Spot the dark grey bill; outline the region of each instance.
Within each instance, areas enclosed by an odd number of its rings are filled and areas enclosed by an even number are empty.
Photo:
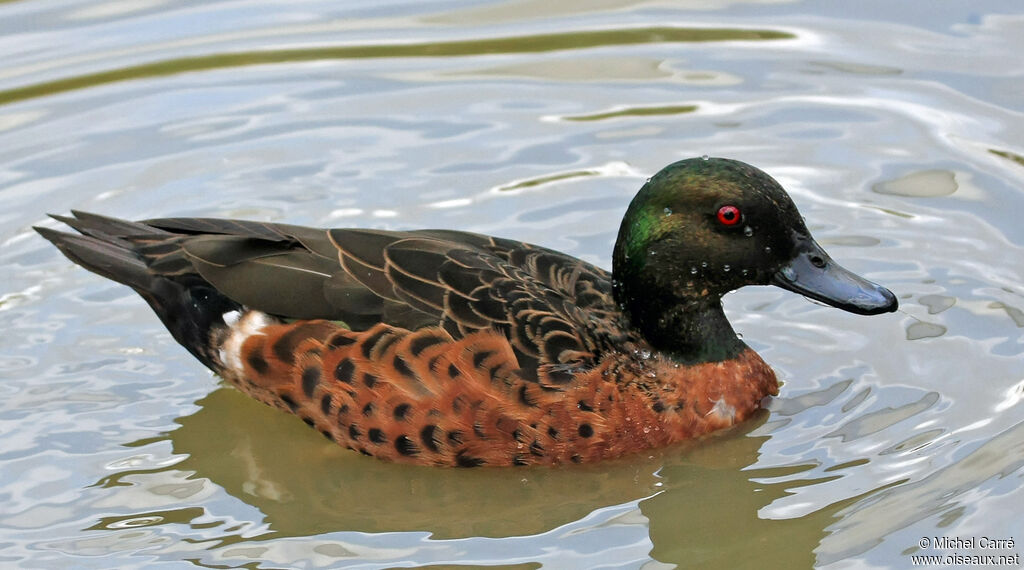
[[[784,266],[774,274],[771,280],[772,284],[855,314],[872,315],[896,311],[898,307],[898,302],[894,294],[888,289],[861,277],[835,263],[815,241],[807,237],[801,237],[796,248],[794,257]]]

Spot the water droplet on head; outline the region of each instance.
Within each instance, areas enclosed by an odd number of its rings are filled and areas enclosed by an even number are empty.
[[[690,269],[690,273],[694,275],[698,273],[698,269],[695,267],[691,267]]]
[[[709,155],[705,154],[700,158],[705,161],[706,161],[710,159]]]
[[[731,266],[728,264],[724,264],[723,266],[723,270],[724,272],[728,272],[731,270]]]
[[[706,268],[708,267],[708,263],[706,262],[702,262],[701,265],[702,268]]]
[[[766,246],[764,249],[765,253],[769,253],[770,254],[772,250],[770,246]]]
[[[640,357],[645,360],[650,358],[651,356],[651,351],[646,349],[644,349],[640,351]]]
[[[745,226],[743,232],[746,237],[751,237],[754,233],[753,229],[749,226]]]
[[[750,272],[746,269],[743,269],[741,272],[743,276],[747,276],[749,273]]]
[[[663,211],[666,216],[668,216],[672,214],[673,212],[670,207],[665,207]]]
[[[649,256],[653,256],[656,255],[657,252],[654,250],[649,250],[648,253]]]

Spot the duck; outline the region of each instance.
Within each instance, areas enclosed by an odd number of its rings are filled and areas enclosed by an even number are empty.
[[[162,218],[135,222],[73,210],[71,216],[50,215],[78,233],[34,227],[76,265],[134,289],[148,303],[176,341],[213,372],[250,397],[298,417],[332,441],[362,454],[394,462],[453,467],[551,465],[594,462],[669,446],[745,422],[779,391],[773,369],[734,332],[722,307],[722,295],[747,285],[774,285],[854,314],[873,315],[895,311],[899,304],[891,291],[840,266],[815,242],[792,199],[777,181],[757,167],[732,159],[699,157],[673,162],[646,181],[627,207],[613,248],[611,272],[567,254],[515,240],[455,230],[320,229],[287,224],[212,218]]]

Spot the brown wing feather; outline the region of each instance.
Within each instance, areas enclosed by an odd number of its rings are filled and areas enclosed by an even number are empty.
[[[616,345],[628,336],[612,301],[608,273],[565,254],[511,240],[449,230],[424,230],[401,232],[365,229],[322,230],[284,224],[205,218],[166,218],[137,223],[119,222],[120,239],[129,240],[152,270],[166,275],[196,273],[233,301],[284,318],[338,320],[355,330],[365,330],[378,323],[414,330],[428,326],[441,327],[456,339],[489,329],[508,337],[525,375],[555,386],[562,372],[544,365],[588,366],[596,353]],[[82,214],[75,222],[85,233],[111,227],[109,219]]]

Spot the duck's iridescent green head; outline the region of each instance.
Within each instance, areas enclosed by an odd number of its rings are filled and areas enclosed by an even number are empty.
[[[633,325],[655,348],[675,354],[685,360],[719,360],[732,357],[745,346],[738,340],[721,312],[720,296],[745,285],[774,284],[851,312],[868,315],[894,311],[898,304],[893,293],[850,272],[835,263],[812,238],[797,209],[785,190],[765,172],[739,161],[720,158],[694,158],[670,164],[649,180],[632,200],[621,225],[613,257],[614,294]]]

